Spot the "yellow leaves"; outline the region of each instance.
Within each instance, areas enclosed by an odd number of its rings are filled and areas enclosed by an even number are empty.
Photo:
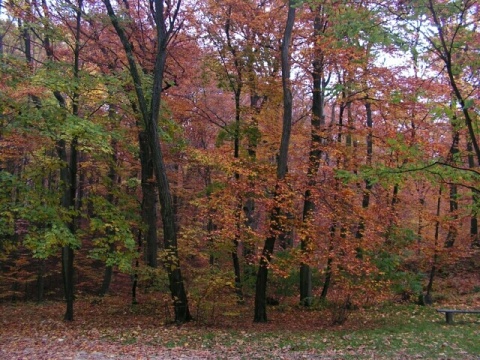
[[[160,258],[165,265],[166,268],[171,272],[177,269],[179,265],[179,261],[178,256],[175,250],[169,249],[165,249],[160,253]]]

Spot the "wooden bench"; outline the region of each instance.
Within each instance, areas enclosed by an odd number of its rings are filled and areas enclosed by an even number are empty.
[[[446,323],[449,324],[453,324],[453,316],[455,313],[470,314],[480,314],[480,310],[465,310],[447,309],[437,309],[437,312],[444,313],[445,313],[446,317]]]

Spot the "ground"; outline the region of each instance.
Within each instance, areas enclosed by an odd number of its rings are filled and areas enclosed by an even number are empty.
[[[168,295],[159,291],[149,293],[142,289],[138,295],[139,304],[131,305],[129,277],[118,275],[112,285],[112,294],[102,298],[90,295],[79,286],[75,303],[75,319],[72,323],[63,321],[65,306],[60,297],[40,304],[22,301],[0,303],[0,360],[23,359],[47,360],[66,359],[89,360],[124,359],[130,360],[185,359],[451,359],[480,360],[480,315],[455,315],[455,325],[446,325],[444,314],[436,313],[436,308],[480,309],[480,255],[447,269],[436,279],[434,295],[435,305],[428,307],[413,304],[414,295],[407,302],[402,294],[378,304],[371,303],[351,307],[347,310],[334,301],[327,303],[316,303],[310,310],[298,306],[298,298],[281,298],[279,306],[268,306],[269,321],[264,324],[253,324],[253,297],[247,297],[244,305],[236,305],[236,297],[228,297],[229,289],[221,296],[206,298],[190,295],[193,322],[179,326],[172,323],[173,316]]]
[[[215,324],[207,326],[196,321],[180,326],[165,323],[166,315],[163,303],[152,296],[143,303],[133,306],[124,298],[116,296],[101,299],[90,297],[78,298],[75,304],[75,322],[65,322],[61,319],[65,305],[61,302],[1,304],[0,359],[66,359],[89,360],[124,359],[342,359],[408,359],[412,358],[447,359],[480,359],[480,317],[476,315],[464,315],[456,317],[456,324],[452,326],[446,325],[442,314],[436,314],[435,309],[420,306],[391,304],[387,306],[351,310],[344,325],[331,325],[331,309],[306,310],[295,306],[275,307],[269,308],[270,320],[267,324],[253,324],[249,306],[239,307],[238,313],[224,313]],[[480,296],[473,294],[465,306],[475,307],[480,305]]]

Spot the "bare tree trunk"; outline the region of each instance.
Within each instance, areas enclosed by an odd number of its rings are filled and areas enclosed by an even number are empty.
[[[432,265],[430,270],[429,279],[426,290],[426,294],[424,296],[422,301],[424,305],[430,305],[433,303],[431,294],[433,286],[434,278],[436,272],[436,268],[438,260],[438,253],[437,248],[438,244],[440,223],[439,219],[441,208],[441,202],[442,190],[440,187],[437,200],[437,204],[436,213],[437,219],[435,223],[434,246],[434,252],[432,261]]]
[[[310,143],[309,160],[309,164],[307,172],[307,188],[304,195],[303,216],[303,224],[308,227],[313,218],[316,207],[312,193],[317,183],[316,178],[320,164],[322,153],[321,146],[324,141],[321,134],[322,128],[325,124],[324,103],[324,98],[325,88],[328,82],[325,78],[324,73],[324,57],[322,51],[317,50],[313,65],[312,77],[313,79],[312,112]],[[308,263],[302,262],[300,269],[300,303],[305,306],[310,306],[312,301],[312,272]],[[320,11],[320,6],[314,9],[316,13],[314,20],[314,35],[315,42],[325,27]],[[301,249],[306,257],[311,251],[311,242],[313,241],[307,230],[307,235],[301,239]]]
[[[132,280],[132,305],[134,305],[138,304],[137,296],[138,278],[139,263],[139,259],[138,256],[135,262],[135,269],[133,273]],[[143,236],[141,231],[139,229],[137,236],[137,248],[139,253],[141,253],[143,240],[142,242],[142,240]]]
[[[40,259],[40,260],[37,277],[37,302],[40,303],[44,301],[45,277],[46,263],[45,259]]]
[[[99,296],[102,297],[106,295],[108,293],[110,286],[113,274],[113,266],[106,266],[104,272],[102,283],[99,292]]]
[[[243,87],[243,82],[242,67],[240,63],[238,52],[236,47],[231,44],[231,16],[232,8],[230,5],[226,11],[228,16],[224,25],[228,49],[233,58],[234,66],[236,72],[235,76],[231,77],[230,84],[234,94],[235,107],[234,138],[234,158],[237,159],[240,157],[240,132],[241,110],[241,98]],[[235,283],[235,290],[239,302],[243,302],[243,294],[241,282],[241,275],[238,251],[240,239],[241,217],[243,197],[239,194],[237,197],[237,204],[235,210],[235,225],[236,229],[233,240],[233,249],[231,253]],[[235,171],[234,176],[236,182],[240,182],[240,174]]]
[[[450,184],[449,199],[449,204],[451,216],[453,221],[458,220],[458,213],[457,215],[458,207],[458,192],[457,185],[453,184]],[[449,162],[454,163],[455,161],[455,157],[459,152],[459,147],[458,149],[460,135],[458,131],[455,131],[453,139],[452,145],[449,152]],[[457,236],[457,231],[456,224],[450,224],[445,242],[445,247],[449,248],[453,247]],[[456,124],[451,124],[454,126]]]
[[[480,248],[480,239],[478,231],[477,208],[480,203],[480,193],[474,189],[472,197],[473,209],[470,218],[470,230],[471,246],[474,247]],[[473,148],[471,142],[467,142],[468,160],[469,168],[475,168],[475,163],[473,153]]]
[[[148,266],[155,268],[158,266],[157,256],[158,254],[157,217],[157,204],[156,200],[157,196],[155,189],[155,182],[153,165],[149,147],[148,145],[147,136],[143,130],[139,134],[139,141],[141,168],[142,204],[142,219],[147,228],[145,242],[146,242],[145,253],[145,259]]]
[[[320,297],[322,299],[326,299],[327,297],[328,291],[330,287],[332,276],[332,264],[333,260],[331,256],[329,256],[327,261],[327,265],[325,271],[324,286],[323,284],[322,291]]]
[[[241,272],[238,251],[240,236],[241,219],[242,205],[243,201],[242,196],[239,196],[237,200],[238,201],[235,212],[236,229],[233,241],[233,250],[231,254],[234,272],[235,286],[235,291],[239,302],[243,302],[243,293],[241,281]],[[235,120],[234,143],[234,158],[238,159],[240,155],[240,118],[241,114],[240,103],[240,98],[242,86],[240,82],[235,90]],[[235,172],[235,179],[238,183],[240,180],[240,174]]]
[[[266,299],[266,294],[268,274],[268,268],[274,248],[275,242],[279,234],[282,230],[281,225],[281,209],[279,203],[282,191],[281,187],[286,175],[288,158],[288,149],[290,140],[292,117],[292,94],[290,80],[290,67],[289,63],[290,51],[289,51],[293,27],[295,20],[295,0],[289,0],[287,20],[281,48],[282,72],[283,98],[284,106],[282,135],[277,167],[277,184],[274,193],[274,202],[275,204],[270,217],[270,229],[269,234],[265,241],[257,275],[255,299],[254,322],[267,322]]]
[[[130,74],[135,85],[135,91],[141,116],[143,120],[153,162],[153,166],[157,184],[157,188],[161,209],[161,216],[163,224],[164,250],[167,254],[165,264],[168,276],[171,295],[174,305],[176,323],[183,323],[191,320],[185,288],[178,255],[177,231],[175,221],[174,207],[164,159],[159,137],[157,121],[160,113],[161,97],[167,50],[169,40],[176,30],[174,26],[179,7],[181,2],[177,1],[177,9],[174,13],[174,17],[165,24],[164,11],[164,4],[162,0],[152,0],[151,9],[155,19],[157,47],[155,65],[153,75],[153,83],[150,96],[145,96],[143,82],[136,62],[132,44],[114,11],[110,0],[103,0],[112,24],[121,42],[127,57]],[[150,98],[150,104],[148,104],[147,98]]]
[[[320,297],[322,299],[326,299],[333,275],[332,268],[333,261],[333,257],[332,253],[334,250],[334,243],[335,233],[337,230],[337,226],[334,222],[330,228],[330,234],[329,251],[326,268],[325,269],[325,274],[324,283]],[[342,238],[345,238],[345,229],[341,228],[340,230]]]
[[[116,171],[117,157],[117,144],[116,140],[112,140],[111,146],[113,151],[113,155],[112,156],[108,174],[109,184],[108,193],[106,199],[110,204],[114,204],[116,201],[114,194],[114,189],[117,177]],[[109,290],[113,273],[113,265],[106,265],[104,272],[104,275],[101,287],[99,292],[99,296],[103,298]],[[113,116],[114,112],[112,107],[110,104],[109,113],[110,120],[113,120]],[[114,252],[115,243],[111,243],[109,247],[110,254]]]
[[[61,169],[60,176],[63,186],[62,206],[66,209],[71,209],[75,207],[76,179],[77,174],[76,141],[73,142],[70,148],[70,160],[68,157],[64,141],[60,140],[57,144],[57,151],[60,159],[70,166]],[[74,266],[74,253],[73,248],[69,245],[62,246],[62,275],[64,287],[64,291],[67,307],[64,319],[68,321],[73,321],[74,285]],[[69,220],[68,228],[72,234],[76,234],[76,228],[75,219],[73,218]]]
[[[367,121],[367,125],[368,131],[366,141],[367,148],[366,159],[366,166],[372,166],[373,146],[373,137],[372,130],[373,124],[371,104],[370,100],[367,97],[365,105]],[[363,192],[362,203],[362,209],[368,209],[370,202],[370,193],[372,189],[372,183],[367,178],[365,181],[365,188]],[[355,237],[358,239],[362,239],[364,234],[365,228],[365,220],[361,217]],[[359,247],[359,256],[361,256],[361,250]]]
[[[67,209],[77,209],[78,204],[76,203],[77,187],[78,161],[77,140],[75,137],[70,144],[70,157],[68,162],[68,157],[65,150],[65,144],[62,140],[57,146],[57,151],[61,160],[68,164],[68,168],[61,169],[61,179],[65,180],[65,193],[61,204]],[[62,269],[67,307],[64,319],[72,322],[73,318],[74,286],[74,251],[71,245],[65,245],[62,250]],[[74,52],[74,68],[73,70],[75,82],[78,83],[80,67],[79,60],[80,52],[81,20],[82,14],[83,0],[78,0],[78,7],[76,11],[75,45]],[[72,97],[72,114],[79,117],[79,96],[78,89],[75,87]],[[69,228],[72,234],[76,234],[76,219],[74,215],[69,224]]]

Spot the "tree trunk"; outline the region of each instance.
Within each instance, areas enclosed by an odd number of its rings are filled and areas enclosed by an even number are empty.
[[[284,181],[287,170],[288,154],[288,149],[290,140],[292,117],[292,95],[290,79],[289,50],[295,17],[295,0],[289,0],[288,15],[281,48],[282,74],[283,100],[283,123],[281,140],[277,168],[277,184],[274,193],[274,208],[271,213],[269,234],[265,241],[257,275],[255,299],[254,322],[267,322],[266,299],[266,293],[268,274],[268,268],[273,252],[276,239],[281,231],[281,211],[279,202],[282,191],[281,186]]]
[[[69,164],[69,166],[65,167],[60,170],[60,179],[63,186],[62,206],[69,210],[75,208],[76,181],[77,173],[77,158],[76,141],[73,141],[70,150],[70,158],[69,162],[64,140],[60,140],[57,144],[57,150],[59,157],[65,164]],[[68,321],[73,321],[73,316],[74,286],[73,280],[74,266],[73,268],[74,253],[73,248],[69,245],[62,246],[62,274],[65,298],[67,307],[64,319]],[[69,220],[68,228],[72,234],[76,233],[75,217]]]
[[[312,291],[312,272],[310,267],[306,262],[302,262],[300,269],[300,304],[304,306],[311,306],[313,298]],[[306,250],[303,247],[302,250]]]
[[[373,136],[372,131],[373,123],[371,103],[367,96],[365,105],[367,121],[367,125],[368,131],[366,141],[367,150],[366,157],[366,165],[370,167],[372,165],[373,147]],[[362,209],[368,209],[370,202],[370,194],[372,187],[371,181],[367,179],[365,181],[365,190],[363,191],[362,204]],[[364,234],[365,228],[365,220],[361,217],[355,237],[358,239],[362,239]],[[359,256],[361,256],[362,248],[358,248]]]
[[[431,296],[433,286],[434,278],[436,271],[436,267],[438,259],[438,253],[437,248],[438,244],[440,223],[439,219],[441,210],[441,202],[442,190],[440,187],[438,196],[437,201],[436,215],[437,219],[435,223],[434,246],[434,253],[432,261],[432,264],[429,276],[429,280],[427,286],[425,295],[424,295],[422,303],[425,305],[430,305],[433,303],[432,298],[432,294]]]
[[[102,297],[106,295],[109,290],[113,273],[113,267],[111,266],[106,266],[104,272],[103,280],[99,292],[99,296]]]
[[[56,150],[58,157],[64,165],[60,170],[60,179],[62,196],[61,201],[61,205],[67,212],[77,209],[78,204],[76,203],[77,189],[78,158],[77,147],[77,139],[73,138],[68,153],[67,149],[67,145],[64,139],[58,140],[55,145]],[[64,317],[65,320],[72,321],[74,317],[74,310],[73,306],[74,298],[74,251],[70,244],[62,246],[61,252],[63,285],[66,303],[66,311]],[[78,83],[79,76],[80,30],[83,0],[79,0],[76,12],[76,21],[74,54],[73,75],[76,83]],[[27,62],[31,68],[33,64],[30,33],[30,28],[26,26],[22,28],[22,34],[25,46],[25,53]],[[50,29],[46,26],[46,32],[42,40],[44,49],[48,59],[53,60],[54,58],[53,48],[50,43],[49,32]],[[79,96],[78,89],[75,87],[72,95],[72,113],[75,117],[79,115]],[[62,93],[54,89],[53,94],[59,105],[60,109],[66,113],[67,109],[67,103]],[[67,222],[67,226],[72,235],[75,235],[76,229],[76,220],[75,216],[71,216]],[[36,96],[31,96],[34,105],[39,109],[42,107],[41,100]],[[42,0],[42,5],[45,9],[49,9],[46,0]],[[31,11],[30,7],[27,11]]]
[[[73,249],[69,246],[64,246],[62,249],[62,274],[64,286],[64,290],[66,303],[66,311],[64,317],[65,320],[69,321],[73,321],[74,317],[74,311],[73,307],[74,299],[74,293],[73,270],[74,272],[73,264],[74,254]]]
[[[144,223],[147,227],[146,238],[145,260],[147,265],[153,268],[157,268],[158,264],[157,258],[158,254],[157,218],[156,200],[157,196],[155,189],[154,170],[146,135],[144,131],[139,132],[139,141],[141,168],[142,204],[142,218]]]
[[[135,262],[135,269],[132,278],[132,305],[134,305],[138,304],[137,295],[138,279],[139,261],[138,256]],[[137,248],[139,253],[141,253],[142,247],[142,242],[143,244],[142,238],[143,236],[141,231],[138,231],[137,240]]]
[[[183,323],[191,320],[191,316],[189,311],[187,297],[184,285],[178,254],[177,235],[173,203],[162,152],[160,147],[156,120],[157,122],[158,112],[156,117],[150,119],[147,127],[149,140],[153,155],[155,172],[161,208],[161,216],[163,224],[164,245],[164,249],[167,255],[165,263],[168,274],[170,289],[174,303],[175,317],[175,321],[179,323]],[[160,92],[158,90],[153,92],[153,97],[160,97]],[[157,3],[162,0],[156,0]]]
[[[471,246],[480,248],[480,238],[478,232],[477,207],[480,203],[480,194],[477,190],[473,190],[472,201],[473,205],[473,209],[470,218],[470,230]],[[473,152],[473,148],[471,142],[467,142],[468,160],[469,168],[471,169],[475,167]]]
[[[458,216],[457,212],[458,210],[458,190],[456,184],[450,184],[449,199],[449,204],[452,221],[458,221]],[[451,147],[449,151],[448,161],[453,164],[456,162],[455,156],[459,153],[459,145],[460,135],[458,131],[454,131],[453,139]],[[450,224],[445,242],[445,247],[449,248],[453,247],[457,236],[457,229],[456,224]],[[456,123],[455,118],[452,121],[452,126],[455,127]]]
[[[249,239],[243,242],[243,255],[245,263],[244,268],[243,274],[245,279],[251,279],[255,277],[256,273],[255,266],[253,261],[255,254],[255,247]],[[256,228],[256,224],[254,216],[255,206],[255,200],[249,197],[246,201],[243,208],[244,213],[245,217],[245,226],[250,229],[255,230]]]
[[[267,296],[266,295],[268,275],[268,269],[274,249],[276,238],[276,233],[280,231],[279,225],[280,217],[280,208],[276,205],[272,212],[270,222],[270,234],[265,241],[265,242],[257,274],[255,298],[254,322],[267,322],[266,300]],[[277,185],[276,192],[275,201],[278,201],[279,190]]]
[[[242,196],[238,196],[235,214],[236,229],[233,241],[233,251],[231,252],[235,283],[235,290],[237,297],[239,303],[243,302],[243,294],[241,280],[241,272],[238,251],[240,237],[242,205],[243,201]],[[239,83],[235,91],[235,118],[234,141],[234,158],[237,159],[240,157],[240,116],[241,118],[240,99],[242,86],[240,78]],[[240,174],[236,171],[234,175],[236,182],[240,182]],[[234,63],[237,63],[236,58]]]
[[[450,185],[449,198],[450,212],[452,215],[452,221],[456,221],[458,218],[457,210],[458,212],[458,199],[457,201],[458,192],[457,187],[454,183]],[[457,229],[455,224],[450,224],[449,227],[447,236],[444,244],[447,249],[453,247],[457,236]]]
[[[324,283],[320,297],[322,299],[326,299],[330,285],[331,285],[332,274],[332,270],[333,256],[332,254],[334,249],[333,247],[333,243],[335,235],[336,229],[336,224],[332,224],[330,228],[330,236],[329,251],[326,268],[325,269],[325,276]],[[344,232],[345,231],[341,230],[341,236],[344,237]]]
[[[324,57],[322,51],[317,50],[313,66],[312,76],[313,80],[312,107],[311,130],[310,140],[309,163],[307,174],[307,188],[305,192],[303,210],[303,224],[307,228],[314,216],[316,206],[312,195],[312,191],[316,186],[317,183],[316,178],[318,171],[322,154],[321,146],[324,141],[321,134],[322,128],[325,124],[324,105],[324,94],[327,83],[324,78]],[[312,301],[312,272],[308,263],[302,262],[300,269],[300,303],[305,306],[310,306]],[[325,26],[320,15],[320,8],[315,8],[316,14],[314,21],[314,38],[316,42],[322,30]],[[311,242],[313,241],[307,231],[307,235],[301,239],[301,250],[307,257],[311,250]]]
[[[108,193],[106,199],[111,204],[116,204],[116,199],[114,193],[114,188],[116,183],[117,177],[116,169],[117,159],[117,144],[116,140],[112,140],[111,146],[113,151],[108,173],[109,184]],[[106,295],[109,290],[113,273],[113,266],[107,264],[104,271],[103,281],[101,287],[99,291],[99,296],[102,297]],[[109,107],[109,116],[110,120],[113,120],[114,111],[111,104]],[[115,244],[110,242],[109,248],[109,252],[113,253],[115,248]]]
[[[138,69],[133,50],[133,46],[114,11],[110,0],[104,0],[108,15],[122,44],[128,60],[130,74],[135,85],[135,91],[141,115],[144,122],[146,134],[153,162],[154,173],[157,181],[157,188],[163,225],[164,249],[166,256],[165,266],[167,271],[171,296],[174,304],[175,322],[182,323],[191,320],[185,288],[178,255],[177,234],[173,202],[158,131],[158,122],[160,111],[162,87],[167,53],[167,45],[172,35],[175,31],[174,25],[178,11],[172,17],[166,25],[164,15],[164,4],[162,0],[154,0],[151,5],[152,13],[155,18],[157,48],[153,76],[153,83],[150,95],[150,104],[148,104],[147,97],[144,92],[142,78]]]
[[[250,63],[249,62],[250,68],[249,73],[251,74],[250,83],[251,88],[250,101],[250,109],[252,112],[252,117],[247,131],[248,143],[248,158],[253,164],[256,160],[258,143],[260,138],[259,133],[257,116],[259,116],[261,110],[268,96],[259,96],[255,90],[254,71]],[[245,201],[243,205],[243,211],[245,219],[244,226],[249,229],[256,230],[255,211],[255,201],[254,197],[255,181],[254,179],[249,179],[249,187],[253,191],[247,192]],[[244,277],[249,278],[255,276],[255,271],[252,265],[252,258],[255,254],[254,245],[248,240],[243,242],[243,256],[245,261],[244,272]]]
[[[64,189],[65,193],[62,202],[63,207],[68,210],[77,209],[78,204],[76,203],[77,189],[78,159],[77,140],[75,137],[70,144],[70,154],[69,162],[63,140],[57,145],[57,149],[60,159],[70,166],[61,170],[61,180],[66,184]],[[67,307],[64,319],[68,321],[73,321],[74,283],[74,251],[71,245],[65,245],[62,250],[62,269]],[[76,19],[75,40],[73,73],[75,81],[78,85],[80,66],[79,61],[80,51],[80,31],[82,11],[82,4],[83,0],[78,0],[78,7],[76,10]],[[72,97],[72,114],[79,117],[79,95],[78,90],[75,86]],[[69,228],[72,235],[76,235],[76,217],[74,214],[69,222]]]
[[[232,261],[234,270],[235,288],[238,303],[243,303],[244,299],[243,298],[243,293],[241,279],[241,272],[239,258],[237,251],[238,251],[238,241],[236,238],[234,241],[234,250],[232,253]]]
[[[326,299],[327,297],[328,291],[330,287],[332,276],[332,264],[333,260],[331,256],[329,256],[327,262],[327,266],[326,266],[324,283],[320,297],[322,299]]]
[[[46,262],[45,259],[40,259],[40,262],[38,270],[37,279],[37,302],[40,303],[44,301],[44,297],[45,279]]]

